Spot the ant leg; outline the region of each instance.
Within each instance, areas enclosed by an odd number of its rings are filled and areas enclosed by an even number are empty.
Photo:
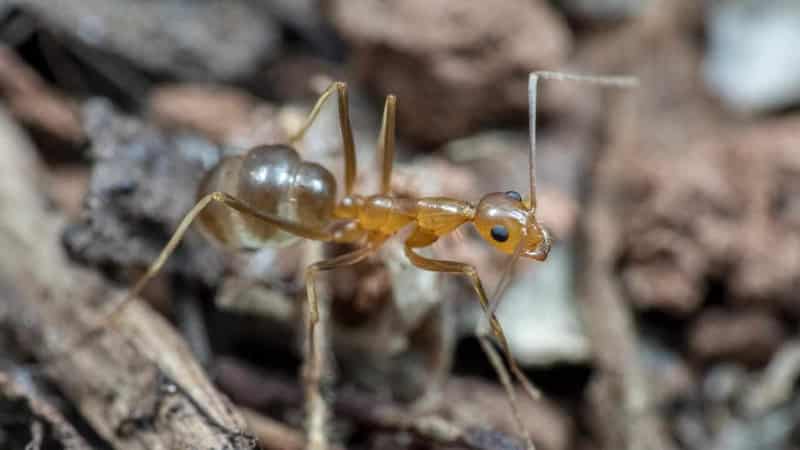
[[[344,162],[345,194],[348,195],[352,194],[357,170],[356,165],[356,157],[354,141],[349,115],[349,105],[346,82],[334,82],[323,92],[310,112],[301,128],[290,136],[288,140],[290,144],[294,144],[302,138],[310,127],[320,112],[322,107],[329,97],[336,91],[337,93],[340,128],[345,159]]]
[[[378,150],[381,160],[381,194],[389,194],[391,187],[391,178],[395,146],[395,135],[396,97],[393,95],[388,95],[385,102],[381,128],[378,141]]]
[[[140,278],[123,299],[112,307],[92,330],[65,347],[64,351],[58,353],[51,359],[51,363],[60,356],[67,355],[72,351],[82,346],[107,324],[112,322],[139,293],[152,278],[157,275],[180,242],[192,223],[209,204],[220,203],[239,212],[271,224],[293,234],[310,239],[327,241],[332,239],[332,235],[324,231],[316,230],[280,217],[254,210],[243,202],[228,194],[221,192],[213,192],[200,199],[190,211],[184,216],[176,230],[157,258],[150,266],[145,274]]]
[[[480,304],[490,324],[493,334],[498,341],[512,373],[523,386],[530,397],[536,399],[540,397],[539,391],[533,387],[514,359],[501,325],[494,314],[490,309],[489,301],[477,272],[474,267],[469,264],[451,261],[431,259],[420,255],[414,251],[411,243],[414,238],[421,238],[422,242],[426,233],[417,230],[407,239],[405,247],[405,254],[414,266],[425,270],[449,273],[459,273],[467,276],[478,296]],[[506,391],[519,432],[524,438],[529,449],[534,449],[533,444],[521,418],[518,410],[515,391],[509,374],[485,333],[478,333],[478,338],[483,349],[498,375]]]
[[[322,336],[318,336],[316,331],[320,316],[315,280],[316,276],[321,272],[358,263],[376,251],[386,238],[379,238],[369,242],[366,246],[334,258],[317,262],[308,266],[305,271],[308,311],[307,316],[306,359],[303,374],[305,389],[307,419],[308,449],[313,450],[325,450],[327,446],[327,440],[325,432],[325,425],[327,418],[327,408],[320,390],[324,364],[322,352],[320,349]]]

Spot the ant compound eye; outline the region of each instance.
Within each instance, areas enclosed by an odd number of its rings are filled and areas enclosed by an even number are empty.
[[[506,197],[510,198],[517,201],[522,201],[522,197],[520,193],[516,191],[510,190],[511,191],[507,191],[504,193]]]
[[[506,242],[509,238],[509,233],[508,229],[504,226],[500,225],[496,225],[491,228],[490,234],[492,238],[496,241],[501,242]]]
[[[518,193],[495,192],[484,196],[476,207],[474,224],[481,237],[487,242],[503,253],[513,254],[521,239],[525,238],[525,228],[528,219],[527,212],[520,202],[511,196]]]

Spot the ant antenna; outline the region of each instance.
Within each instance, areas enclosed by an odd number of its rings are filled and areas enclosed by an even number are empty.
[[[571,81],[601,85],[620,88],[630,88],[639,86],[638,78],[629,76],[604,76],[586,75],[547,71],[537,71],[530,74],[528,87],[530,144],[529,161],[530,183],[529,199],[530,203],[529,214],[535,214],[537,206],[536,183],[536,144],[537,126],[536,128],[538,82],[540,78],[559,81]],[[524,242],[522,239],[507,264],[497,285],[493,296],[490,302],[490,309],[492,313],[496,312],[503,294],[510,279],[510,276],[517,261],[521,255]]]
[[[489,305],[490,306],[490,310],[494,315],[500,303],[500,300],[506,289],[511,278],[514,268],[524,249],[525,245],[525,239],[520,239],[519,243],[516,247],[514,252],[508,261],[496,286]]]
[[[539,78],[561,81],[572,81],[603,85],[611,87],[626,88],[636,87],[639,83],[638,78],[627,76],[603,76],[583,75],[549,71],[537,71],[530,74],[528,87],[529,109],[530,146],[529,161],[530,183],[529,200],[530,198],[530,213],[535,212],[537,206],[536,187],[536,143],[537,91]]]

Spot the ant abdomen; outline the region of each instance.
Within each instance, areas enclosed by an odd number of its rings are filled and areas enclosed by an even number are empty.
[[[255,147],[242,155],[224,158],[209,172],[201,183],[198,192],[198,199],[215,191],[227,192],[258,211],[279,216],[285,219],[300,223],[307,227],[321,230],[331,223],[336,202],[336,180],[330,172],[319,164],[303,161],[294,149],[286,145],[266,145]],[[266,222],[243,215],[221,204],[210,204],[197,219],[205,233],[229,247],[254,249],[269,246],[287,245],[299,238]]]

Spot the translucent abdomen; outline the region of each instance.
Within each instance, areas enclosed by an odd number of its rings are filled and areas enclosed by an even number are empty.
[[[256,210],[297,222],[314,229],[322,229],[330,223],[336,203],[336,180],[328,170],[318,164],[303,161],[294,149],[285,145],[270,145],[253,148],[243,155],[224,158],[209,172],[201,183],[198,192],[198,198],[215,191],[220,191],[233,195]],[[241,248],[255,248],[285,245],[295,241],[296,237],[260,220],[245,216],[221,204],[210,204],[197,220],[204,232],[227,246]]]

